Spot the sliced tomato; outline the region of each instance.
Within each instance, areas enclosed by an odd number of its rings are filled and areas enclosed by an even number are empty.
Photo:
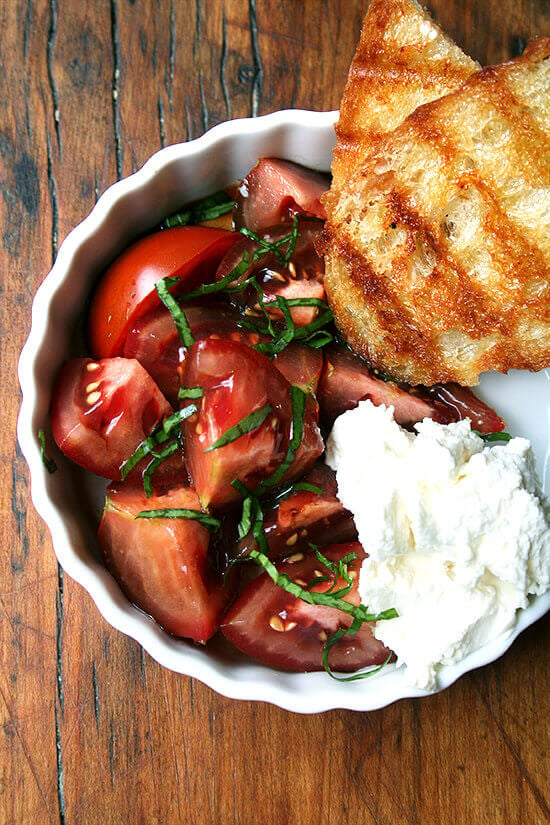
[[[299,387],[305,392],[316,394],[323,366],[323,358],[322,351],[293,342],[274,357],[273,363],[285,377],[290,384]]]
[[[420,421],[427,417],[433,417],[436,413],[435,405],[428,398],[412,395],[393,382],[381,380],[363,360],[346,347],[338,345],[331,345],[324,350],[325,361],[319,387],[318,395],[322,418],[329,425],[342,413],[357,406],[360,400],[370,399],[374,405],[395,406],[395,420],[402,425],[409,425]]]
[[[265,572],[252,582],[238,598],[222,621],[221,629],[226,638],[242,652],[274,667],[289,671],[302,672],[323,670],[322,656],[325,643],[341,627],[350,627],[351,616],[335,608],[311,605],[293,596],[274,583]],[[382,643],[375,639],[369,626],[365,624],[354,637],[344,637],[330,649],[329,664],[334,671],[355,671],[363,667],[380,664],[387,660],[390,652]],[[313,554],[298,561],[279,565],[278,569],[305,588],[313,579],[330,574]],[[360,565],[365,555],[360,543],[350,543],[323,548],[323,554],[335,563],[348,553],[355,552],[358,558],[348,569],[356,579],[352,589],[345,597],[350,603],[358,605],[357,579]],[[311,587],[312,592],[324,592],[333,584],[332,580]],[[338,578],[337,588],[345,587],[345,580]]]
[[[291,260],[286,264],[279,259],[275,253],[267,252],[255,261],[241,277],[234,282],[236,286],[254,275],[257,284],[263,292],[263,300],[271,318],[282,322],[283,316],[281,310],[272,304],[280,296],[289,299],[324,299],[324,260],[315,252],[314,243],[322,228],[322,223],[300,219],[297,228],[299,233]],[[252,255],[260,249],[260,244],[252,239],[242,236],[222,259],[215,278],[221,279],[227,276],[246,256],[247,260],[252,260]],[[232,302],[243,309],[248,316],[262,317],[257,290],[251,286],[241,292],[231,294]],[[291,313],[294,323],[298,326],[304,326],[310,323],[317,317],[319,310],[314,306],[291,306]],[[291,230],[288,224],[280,224],[262,232],[262,237],[270,243],[274,243],[288,236]],[[279,248],[283,259],[288,247],[284,245]]]
[[[166,397],[174,406],[178,405],[178,391],[181,384],[181,376],[187,352],[180,340],[171,313],[162,305],[136,321],[128,333],[123,349],[124,356],[138,360],[154,379]],[[257,344],[260,340],[260,334],[245,330],[239,323],[240,316],[227,305],[214,303],[206,305],[184,305],[185,313],[195,340],[203,340],[210,337],[240,341],[250,345]]]
[[[225,506],[239,499],[239,495],[230,484],[237,478],[249,489],[255,489],[259,482],[270,476],[285,459],[290,438],[292,414],[289,383],[267,358],[242,343],[210,338],[194,344],[187,357],[184,373],[185,386],[202,386],[203,394],[199,413],[183,423],[186,456],[190,473],[203,506],[216,508]],[[315,422],[315,403],[312,398],[313,405],[307,415],[301,447],[289,472],[291,476],[312,464],[324,447]],[[206,452],[215,442],[249,415],[269,404],[272,409],[263,423],[224,446]]]
[[[52,430],[57,445],[71,459],[84,468],[101,476],[116,480],[121,478],[120,468],[156,425],[173,412],[171,407],[151,377],[136,360],[120,358],[104,359],[97,362],[88,358],[69,361],[63,366],[53,390],[51,410]],[[156,471],[165,479],[186,478],[182,456],[174,456]],[[134,476],[143,468],[143,464],[135,468]]]
[[[106,565],[129,599],[152,617],[170,633],[205,644],[218,628],[221,617],[233,594],[232,586],[223,587],[221,577],[209,553],[210,531],[198,522],[185,518],[135,518],[142,511],[180,508],[190,510],[200,510],[198,497],[191,488],[181,487],[147,498],[143,491],[127,483],[108,487],[104,512],[99,531],[99,543]]]
[[[455,383],[433,385],[432,387],[418,387],[409,389],[412,394],[418,394],[430,400],[435,406],[437,410],[437,417],[433,417],[442,423],[447,423],[468,418],[471,422],[471,427],[485,434],[502,431],[506,427],[505,423],[495,411],[476,396],[471,389]]]
[[[120,355],[127,333],[136,320],[161,303],[154,285],[164,277],[180,277],[179,281],[171,288],[174,293],[191,290],[201,283],[213,280],[216,269],[221,259],[240,236],[232,232],[198,226],[174,228],[154,233],[139,240],[123,252],[104,273],[92,298],[89,317],[89,337],[92,353],[99,358]]]
[[[320,200],[322,195],[329,187],[329,180],[327,176],[288,161],[271,158],[262,158],[240,184],[237,191],[233,216],[235,228],[239,229],[243,227],[258,233],[275,224],[290,220],[295,213],[307,214],[325,220],[326,214]]]
[[[328,544],[357,541],[357,533],[352,514],[348,511],[337,497],[336,474],[320,460],[302,480],[321,489],[322,493],[300,490],[293,492],[270,509],[264,511],[264,528],[270,551],[270,559],[280,559],[303,551],[309,552],[311,543],[321,547]],[[245,555],[257,546],[252,536],[248,535],[237,545],[237,556]]]

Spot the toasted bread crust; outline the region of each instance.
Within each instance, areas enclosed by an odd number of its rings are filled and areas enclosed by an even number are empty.
[[[390,135],[370,141],[347,185],[328,201],[328,219],[323,241],[326,258],[326,289],[338,325],[355,349],[393,377],[414,384],[453,381],[463,384],[477,384],[480,371],[517,368],[537,370],[550,365],[550,38],[540,38],[532,42],[521,58],[474,73],[458,90],[417,108]]]
[[[336,127],[337,140],[332,168],[333,182],[329,199],[334,199],[362,156],[366,144],[397,127],[416,107],[455,89],[479,67],[453,43],[415,0],[371,0],[364,22],[358,46],[351,66],[340,109],[340,117]]]

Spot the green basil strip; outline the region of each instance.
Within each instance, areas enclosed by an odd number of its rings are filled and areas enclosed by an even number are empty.
[[[304,392],[299,388],[295,386],[291,386],[291,399],[292,413],[291,436],[286,455],[283,461],[271,476],[260,483],[256,492],[261,492],[268,488],[276,485],[280,483],[293,462],[296,453],[302,441],[305,412],[306,396]]]
[[[187,519],[197,521],[203,526],[214,532],[218,531],[221,525],[221,521],[214,517],[200,511],[190,509],[178,508],[164,508],[166,509],[148,510],[142,511],[135,516],[135,518],[146,518],[151,519],[156,518]]]
[[[329,653],[334,644],[347,635],[355,635],[361,627],[362,622],[356,623],[356,619],[349,628],[339,628],[334,634],[326,643],[323,649],[322,659],[324,668],[327,674],[336,681],[345,682],[351,682],[361,680],[373,676],[381,671],[390,661],[392,654],[391,652],[383,663],[378,666],[366,671],[357,672],[349,676],[336,676],[331,669],[328,660]]]
[[[232,211],[234,204],[234,200],[227,195],[224,191],[219,191],[207,197],[196,204],[172,215],[165,219],[162,225],[164,229],[171,228],[177,226],[185,226],[215,219]]]
[[[295,215],[293,221],[293,227],[289,237],[288,246],[283,261],[285,265],[289,263],[295,251],[297,241],[300,236],[298,229],[298,215]]]
[[[254,256],[249,260],[247,251],[245,251],[241,260],[224,278],[209,284],[204,284],[196,289],[179,296],[181,301],[188,301],[197,297],[201,297],[219,292],[225,291],[227,287],[246,273],[256,258]]]
[[[366,605],[361,604],[357,606],[345,600],[326,593],[320,593],[308,591],[296,583],[286,573],[281,573],[263,551],[251,549],[249,555],[269,576],[275,583],[287,592],[311,605],[320,605],[335,608],[351,616],[362,624],[366,621],[370,623],[397,617],[397,612],[393,608],[378,614],[369,613]],[[263,528],[263,522],[258,519],[254,524],[254,535],[258,530],[258,523]],[[263,529],[261,530],[266,545],[267,543]]]
[[[503,432],[483,433],[472,428],[472,432],[479,436],[486,442],[509,442],[513,437],[511,434]]]
[[[170,292],[169,287],[181,280],[178,276],[164,278],[155,284],[156,290],[161,300],[170,312],[173,318],[181,343],[188,348],[194,344],[194,339],[186,315]]]
[[[180,212],[175,213],[164,220],[162,224],[162,228],[165,229],[182,226],[187,226],[190,222],[191,224],[192,212],[191,208]]]
[[[238,536],[239,540],[247,536],[252,528],[252,506],[253,500],[251,496],[247,496],[244,498],[241,518],[238,527]]]
[[[38,430],[38,437],[40,445],[41,460],[44,465],[49,473],[52,474],[58,469],[55,461],[47,456],[45,446],[45,433],[43,429]]]
[[[162,450],[158,453],[154,451],[151,452],[153,459],[147,466],[143,473],[143,485],[147,498],[151,496],[153,492],[152,482],[151,477],[159,466],[167,459],[177,451],[180,447],[177,441],[175,441],[170,443]]]
[[[224,433],[209,447],[203,451],[205,453],[220,448],[236,440],[242,436],[256,429],[264,422],[271,412],[272,408],[270,404],[266,404],[257,410],[244,417],[239,422]]]
[[[245,498],[251,496],[250,491],[246,487],[239,479],[235,479],[230,485]]]
[[[325,491],[319,486],[306,482],[298,482],[290,487],[289,489],[283,492],[277,497],[276,502],[277,504],[283,501],[297,492],[304,491],[313,493],[317,495],[324,495]]]
[[[334,336],[329,332],[325,330],[321,330],[311,334],[311,335],[306,338],[302,339],[301,343],[313,349],[321,349],[334,341]]]
[[[178,391],[178,400],[189,399],[200,399],[203,394],[203,388],[199,386],[200,387],[187,387],[181,386]]]
[[[141,442],[133,453],[120,468],[122,481],[124,480],[135,466],[146,456],[153,452],[157,446],[166,442],[176,427],[184,420],[198,411],[196,405],[192,404],[174,413],[152,429],[151,433]]]
[[[222,190],[202,200],[197,204],[191,208],[191,221],[194,223],[200,223],[204,221],[212,220],[227,214],[233,210],[234,204],[234,200]]]

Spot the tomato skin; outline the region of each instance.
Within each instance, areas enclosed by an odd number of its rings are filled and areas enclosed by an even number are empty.
[[[300,551],[310,552],[310,542],[320,547],[328,544],[352,542],[357,541],[357,531],[351,514],[337,498],[337,485],[335,472],[319,460],[302,481],[318,486],[324,492],[320,494],[302,489],[292,493],[271,508],[264,511],[264,530],[269,547],[269,557],[277,561]],[[238,543],[236,550],[237,557],[245,555],[258,546],[250,533]]]
[[[217,631],[222,614],[234,595],[232,586],[223,587],[221,577],[215,570],[209,555],[210,532],[198,522],[187,519],[135,519],[140,511],[169,508],[200,509],[198,498],[191,488],[181,487],[147,498],[141,489],[126,482],[108,487],[104,513],[99,529],[99,543],[106,565],[129,599],[152,617],[166,630],[173,635],[192,639],[203,644]]]
[[[149,375],[137,361],[123,358],[105,359],[96,362],[89,358],[66,361],[59,374],[52,392],[51,417],[54,439],[61,450],[77,464],[98,475],[115,480],[121,478],[120,467],[149,434],[153,427],[174,411]],[[174,472],[174,478],[186,477],[184,465],[173,456],[162,470]],[[143,467],[138,466],[134,471],[136,475]]]
[[[110,266],[103,275],[92,298],[89,316],[89,340],[92,353],[98,358],[111,357],[121,354],[125,338],[132,324],[141,316],[161,303],[154,285],[164,277],[178,276],[182,279],[170,290],[175,293],[193,289],[200,284],[213,280],[218,263],[240,235],[223,230],[197,226],[173,228],[154,233],[139,240],[126,249]]]
[[[495,411],[477,397],[470,388],[461,386],[455,383],[439,384],[430,387],[416,387],[410,389],[411,394],[418,394],[427,398],[434,404],[437,410],[437,416],[433,417],[442,423],[448,423],[466,418],[470,419],[472,428],[477,430],[484,434],[501,431],[505,428],[506,424]]]
[[[436,411],[433,403],[429,399],[409,393],[394,382],[381,380],[364,361],[345,346],[331,344],[324,352],[324,366],[320,381],[318,394],[322,419],[330,426],[341,413],[357,406],[360,400],[369,399],[376,405],[394,406],[396,421],[403,426],[421,421],[426,417],[434,417]]]
[[[325,642],[342,626],[350,627],[352,617],[335,608],[310,605],[286,592],[263,573],[242,592],[223,619],[221,629],[226,638],[244,653],[270,666],[293,672],[309,672],[323,670],[322,655]],[[336,671],[354,671],[366,666],[383,664],[391,652],[374,637],[368,625],[363,625],[356,636],[343,638],[332,647],[329,656],[329,666]],[[309,583],[315,576],[314,570],[329,575],[327,570],[313,554],[297,561],[278,565],[278,570],[298,582]],[[323,554],[332,561],[337,561],[351,551],[359,558],[348,567],[357,575],[365,554],[359,543],[331,545],[323,549]],[[359,605],[356,579],[353,588],[344,598],[351,603]],[[332,580],[310,588],[315,592],[323,592],[331,586]],[[345,582],[339,578],[338,587],[345,587]]]
[[[291,220],[293,215],[297,213],[311,215],[321,219],[326,219],[326,212],[320,201],[321,196],[329,187],[329,180],[327,176],[291,162],[273,158],[261,158],[256,165],[243,180],[237,190],[233,215],[234,227],[238,229],[245,227],[256,233],[261,233],[267,228],[281,222]]]
[[[290,438],[292,412],[289,383],[266,357],[242,343],[210,338],[194,344],[187,357],[184,375],[185,386],[202,386],[203,394],[199,413],[183,423],[184,443],[189,470],[203,507],[224,507],[239,500],[240,496],[230,484],[237,477],[248,489],[255,489],[258,484],[273,473],[285,458]],[[324,447],[316,423],[316,401],[310,396],[307,403],[302,442],[287,477],[294,477],[306,471]],[[248,415],[266,405],[271,404],[271,412],[263,424],[226,445],[209,452],[204,452],[227,431]]]

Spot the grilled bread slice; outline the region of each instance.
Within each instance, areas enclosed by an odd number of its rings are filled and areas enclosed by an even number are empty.
[[[505,372],[512,368],[537,370],[550,365],[550,38],[539,38],[531,43],[521,58],[474,73],[458,90],[416,109],[398,128],[372,145],[331,210],[325,229],[326,289],[338,325],[355,350],[394,378],[418,385],[452,381],[468,385],[477,384],[480,372],[490,370]]]
[[[393,130],[418,106],[454,90],[480,67],[456,46],[415,0],[371,0],[364,22],[358,46],[351,66],[340,109],[340,117],[336,127],[337,140],[332,167],[333,181],[327,203],[337,199],[341,187],[349,177],[368,144],[379,136]]]

